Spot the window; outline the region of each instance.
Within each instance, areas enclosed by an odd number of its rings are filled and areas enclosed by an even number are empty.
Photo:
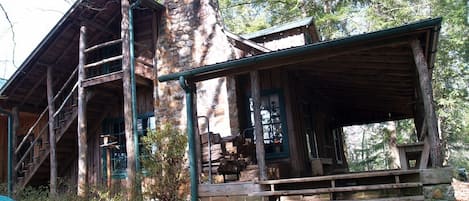
[[[341,135],[342,133],[340,129],[338,128],[332,130],[334,143],[335,151],[335,153],[337,164],[343,164],[342,151],[342,140]]]
[[[317,139],[316,134],[313,129],[307,127],[306,132],[307,147],[309,154],[310,160],[312,159],[319,158],[318,151],[317,143]]]
[[[312,113],[311,105],[308,103],[302,103],[301,105],[301,109],[303,117],[303,123],[305,135],[306,143],[306,147],[308,152],[308,156],[310,160],[314,159],[319,158],[319,156],[317,144],[317,138],[314,126],[313,111]]]
[[[120,148],[111,150],[111,167],[112,177],[115,178],[122,179],[126,178],[127,158],[125,133],[124,118],[116,118],[114,119],[108,119],[103,122],[103,133],[114,137],[113,142],[117,142]],[[141,115],[137,120],[137,132],[139,137],[138,142],[139,147],[139,151],[142,152],[143,148],[140,138],[146,135],[148,130],[156,128],[155,122],[153,116],[146,115]],[[103,171],[106,175],[106,152],[107,151],[103,150]],[[107,175],[104,176],[107,177]]]
[[[284,105],[281,92],[277,90],[272,92],[262,93],[261,100],[261,121],[263,129],[264,145],[266,156],[267,159],[272,158],[284,157],[288,156],[288,146],[287,129],[284,111]],[[253,101],[251,97],[249,99],[249,118],[251,127],[254,127],[254,114]],[[255,143],[255,135],[253,135],[254,141]]]

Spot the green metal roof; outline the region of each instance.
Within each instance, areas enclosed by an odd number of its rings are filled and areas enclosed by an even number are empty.
[[[311,25],[313,23],[313,19],[312,17],[308,17],[299,20],[279,25],[273,26],[269,28],[254,32],[246,34],[243,34],[242,37],[246,39],[251,39],[272,34],[281,32],[299,27]]]
[[[435,18],[420,21],[413,23],[397,27],[364,34],[357,35],[339,39],[310,44],[308,45],[281,50],[235,60],[194,68],[186,71],[159,76],[158,79],[161,82],[172,80],[178,80],[181,76],[187,79],[190,79],[195,77],[217,72],[228,71],[232,72],[238,69],[258,63],[265,62],[272,59],[286,58],[297,55],[307,55],[307,53],[323,50],[334,47],[339,47],[350,44],[391,37],[397,35],[406,34],[411,34],[412,32],[426,28],[439,29],[441,24],[442,18]],[[209,79],[214,77],[206,77],[203,79]],[[429,61],[433,61],[432,57]],[[434,45],[429,46],[434,48]],[[431,62],[429,65],[433,65]]]

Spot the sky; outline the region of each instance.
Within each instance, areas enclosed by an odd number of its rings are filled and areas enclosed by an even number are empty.
[[[72,4],[72,0],[0,0],[0,3],[8,14],[9,18],[13,25],[13,29],[15,33],[16,48],[12,48],[14,47],[10,25],[6,19],[5,15],[0,9],[0,78],[4,78],[8,79],[29,55],[70,7]],[[14,54],[14,60],[13,57],[13,49],[15,49]]]

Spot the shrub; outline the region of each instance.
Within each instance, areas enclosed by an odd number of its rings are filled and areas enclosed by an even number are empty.
[[[144,155],[141,160],[144,168],[144,173],[146,178],[144,183],[144,197],[151,199],[157,199],[163,201],[171,201],[184,200],[185,193],[180,190],[183,185],[187,183],[188,176],[186,167],[184,167],[185,161],[184,157],[186,152],[187,138],[186,134],[166,123],[163,128],[155,131],[151,131],[141,139],[144,145]]]

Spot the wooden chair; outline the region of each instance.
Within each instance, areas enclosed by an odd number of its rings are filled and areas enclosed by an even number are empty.
[[[429,145],[428,140],[426,137],[423,141],[415,143],[409,144],[405,144],[397,145],[399,153],[399,157],[401,166],[401,169],[405,170],[410,169],[423,169],[427,168],[430,148]],[[415,161],[415,165],[411,167],[411,161]]]

